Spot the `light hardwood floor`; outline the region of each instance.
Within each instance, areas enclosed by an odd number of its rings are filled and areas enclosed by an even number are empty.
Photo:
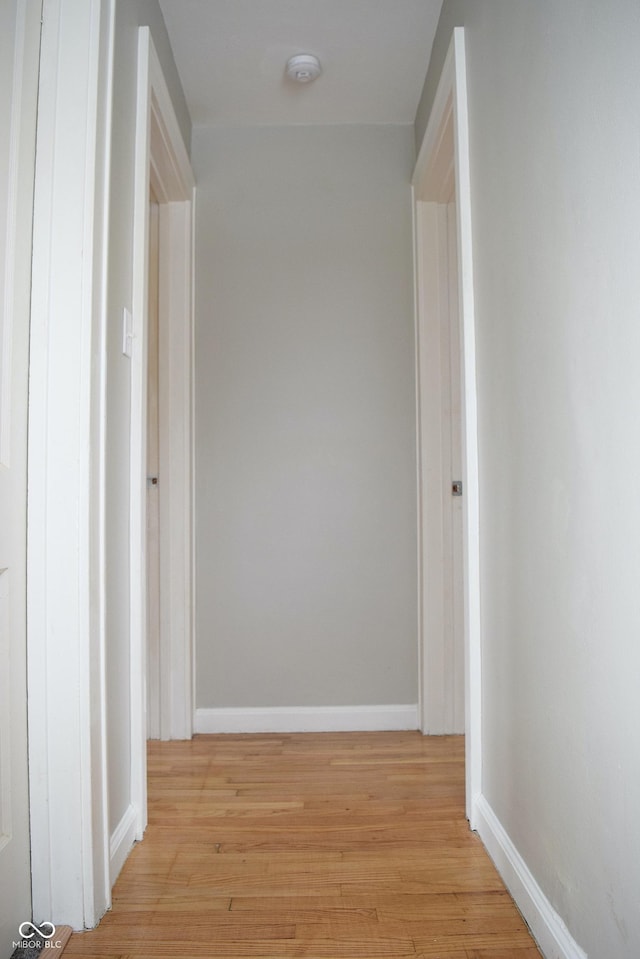
[[[464,816],[464,745],[462,737],[427,738],[416,732],[198,736],[191,742],[149,743],[149,825],[144,841],[134,849],[115,886],[112,910],[93,931],[72,936],[63,959],[214,957],[225,959],[406,959],[539,959],[540,955],[523,921],[477,837],[470,832]]]

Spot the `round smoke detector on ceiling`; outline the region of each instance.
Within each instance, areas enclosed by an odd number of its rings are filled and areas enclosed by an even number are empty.
[[[300,54],[290,58],[287,62],[286,67],[286,75],[291,79],[299,83],[308,83],[318,78],[322,72],[320,61],[316,56],[309,54]]]

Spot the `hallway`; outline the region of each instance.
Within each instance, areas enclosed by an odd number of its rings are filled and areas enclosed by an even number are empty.
[[[113,908],[95,931],[73,935],[65,952],[66,959],[204,957],[284,959],[289,956],[322,959],[422,957],[426,959],[533,959],[539,955],[527,929],[482,846],[464,820],[464,742],[462,737],[427,738],[416,732],[199,736],[189,742],[152,742],[149,746],[149,823],[144,842],[135,848],[113,890]]]

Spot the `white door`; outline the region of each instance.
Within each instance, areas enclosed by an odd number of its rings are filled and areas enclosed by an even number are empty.
[[[42,0],[4,0],[0,5],[0,954],[11,955],[21,922],[31,919],[31,896],[27,738],[26,631],[26,507],[27,393],[29,342],[30,280],[37,88]]]
[[[162,734],[161,687],[160,547],[160,493],[159,483],[160,449],[159,344],[159,204],[152,189],[149,204],[149,247],[148,268],[149,274],[147,344],[147,735],[149,739],[160,739]]]
[[[420,202],[417,207],[418,239],[417,257],[419,302],[418,318],[420,511],[421,571],[422,580],[421,609],[422,652],[421,725],[423,732],[436,735],[465,732],[465,696],[464,511],[462,401],[462,362],[459,307],[456,208],[453,184],[448,180],[437,202]]]
[[[457,240],[455,195],[447,205],[447,254],[449,289],[448,310],[443,313],[442,343],[446,345],[446,351],[442,357],[442,383],[447,396],[443,396],[443,485],[446,491],[451,493],[443,518],[446,565],[444,570],[445,644],[447,659],[447,675],[450,686],[447,693],[448,727],[451,732],[461,734],[465,731],[464,676],[463,506],[462,465],[462,433],[461,350],[460,345]]]

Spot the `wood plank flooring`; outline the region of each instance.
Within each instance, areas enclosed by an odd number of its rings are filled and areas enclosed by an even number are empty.
[[[427,738],[416,732],[198,736],[191,741],[149,744],[149,825],[144,841],[133,850],[114,889],[113,907],[96,930],[73,935],[65,951],[65,959],[202,959],[291,959],[539,959],[540,955],[523,921],[477,837],[470,833],[464,814],[464,743],[461,737]]]

